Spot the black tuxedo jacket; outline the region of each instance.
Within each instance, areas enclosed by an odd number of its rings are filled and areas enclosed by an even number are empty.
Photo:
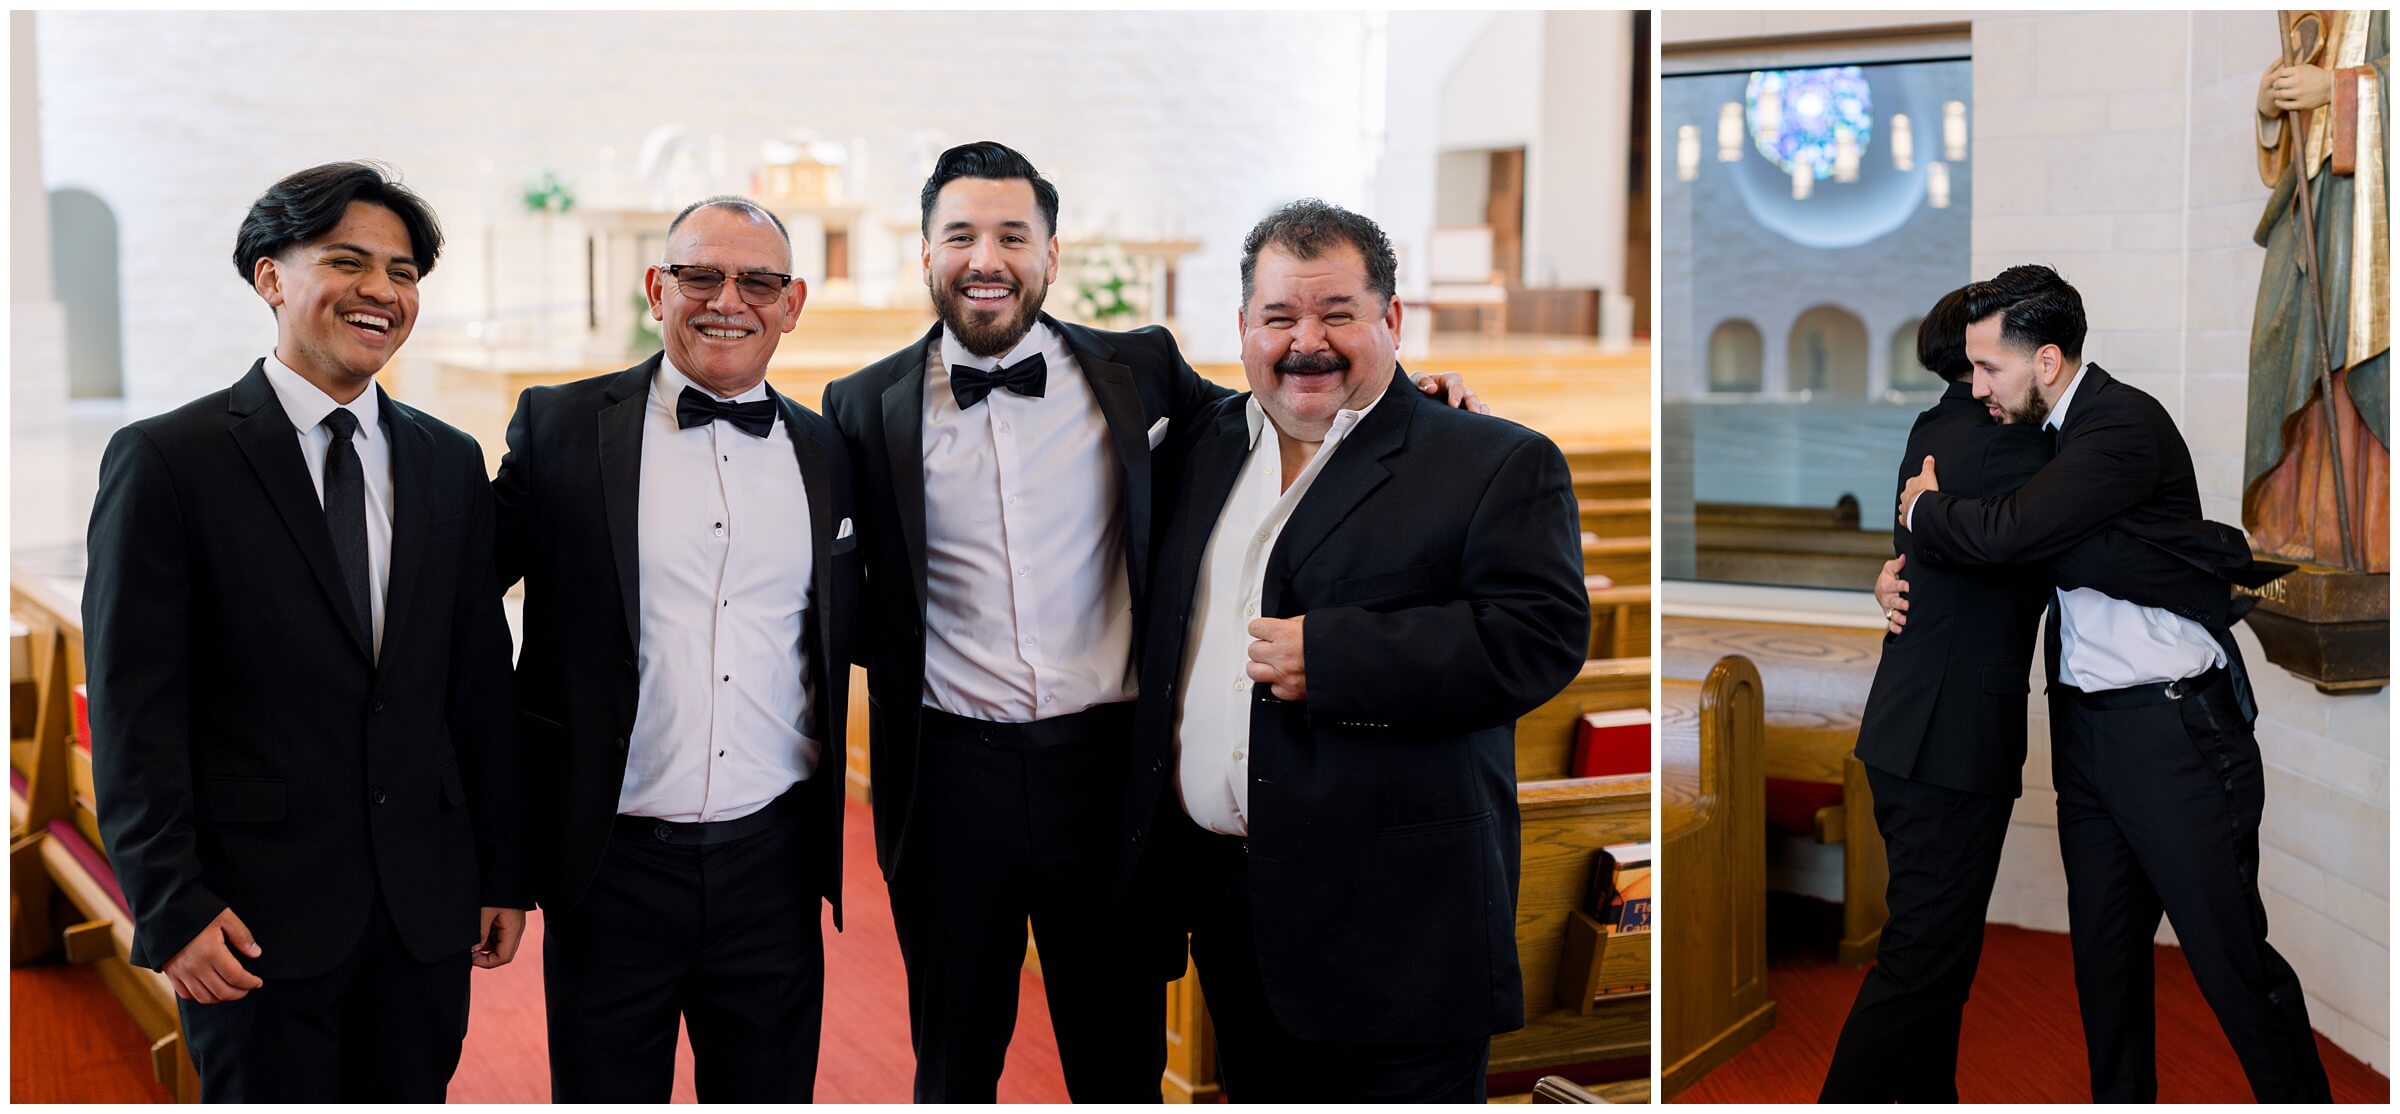
[[[887,880],[898,876],[912,844],[933,820],[911,823],[925,667],[926,514],[922,424],[927,358],[942,334],[938,324],[915,344],[828,386],[823,407],[859,467],[858,534],[865,539],[868,630],[860,660],[869,670],[871,760],[877,856]],[[1056,321],[1045,314],[1041,319],[1059,333],[1094,389],[1120,466],[1137,653],[1148,590],[1157,475],[1147,434],[1160,418],[1169,419],[1169,436],[1190,422],[1202,403],[1231,393],[1197,375],[1183,359],[1168,331],[1155,325],[1130,332],[1108,332]]]
[[[2149,576],[2119,577],[2114,588],[2091,569],[2057,578],[2064,587],[2093,587],[2138,604],[2163,607],[2207,626],[2226,654],[2238,701],[2247,716],[2256,717],[2244,661],[2229,625],[2240,613],[2231,605],[2230,583],[2262,583],[2284,567],[2254,562],[2237,530],[2204,520],[2190,453],[2170,415],[2154,398],[2090,364],[2057,431],[2053,459],[2012,493],[1972,497],[1932,491],[1921,497],[1914,513],[1916,545],[1929,564],[1987,566],[2046,561],[2065,553],[2095,531],[2112,526],[2125,537],[2116,550],[2122,562],[2203,575],[2198,591],[2160,590]],[[2057,682],[2059,647],[2054,599],[2045,640],[2047,679]]]
[[[1514,721],[1566,687],[1583,663],[1590,629],[1575,500],[1564,455],[1532,430],[1425,399],[1401,370],[1377,405],[1346,437],[1284,526],[1263,574],[1262,615],[1302,617],[1308,700],[1277,702],[1264,684],[1252,687],[1248,854],[1261,978],[1276,1018],[1302,1040],[1396,1043],[1471,1039],[1523,1026],[1523,987],[1514,941],[1520,834],[1515,798]],[[1126,800],[1128,836],[1122,869],[1160,877],[1176,870],[1167,855],[1136,864],[1138,848],[1184,825],[1173,779],[1175,698],[1204,551],[1249,448],[1244,394],[1212,403],[1193,423],[1164,537],[1144,647],[1139,740]]]
[[[519,718],[533,792],[527,793],[530,870],[535,895],[547,909],[574,909],[594,877],[616,816],[637,702],[640,469],[648,396],[661,355],[624,371],[523,392],[507,432],[508,452],[492,485],[499,513],[499,585],[526,582],[522,645],[516,671]],[[847,673],[858,591],[856,535],[835,541],[839,523],[851,515],[849,462],[824,418],[777,394],[807,493],[815,569],[807,614],[808,670],[814,720],[805,730],[823,744],[816,770],[798,786],[815,849],[809,879],[839,917]]]
[[[131,961],[159,969],[229,905],[264,949],[244,966],[266,980],[312,977],[334,968],[363,934],[378,885],[407,950],[422,962],[460,954],[479,940],[479,906],[527,907],[517,848],[518,765],[508,681],[509,636],[498,594],[491,589],[493,512],[478,445],[464,433],[383,395],[380,425],[390,440],[393,516],[385,627],[379,655],[355,616],[312,478],[261,360],[234,386],[119,430],[106,449],[90,529],[83,601],[98,818],[113,869],[136,919]]]

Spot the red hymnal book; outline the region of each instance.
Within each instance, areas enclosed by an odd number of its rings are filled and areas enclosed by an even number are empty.
[[[88,753],[91,748],[91,731],[89,715],[87,686],[78,684],[71,688],[74,734],[74,742]]]
[[[1575,777],[1609,776],[1647,773],[1650,768],[1651,717],[1647,710],[1638,708],[1587,713],[1578,727],[1570,774]]]

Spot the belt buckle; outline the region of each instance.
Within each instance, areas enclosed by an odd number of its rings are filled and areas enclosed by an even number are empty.
[[[2185,686],[2187,678],[2174,681],[2167,682],[2164,687],[2165,694],[2170,701],[2180,700],[2189,693]]]

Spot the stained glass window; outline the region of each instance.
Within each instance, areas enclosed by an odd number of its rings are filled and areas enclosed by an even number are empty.
[[[1856,157],[1863,157],[1871,144],[1874,122],[1872,99],[1867,80],[1856,66],[1754,72],[1750,73],[1745,98],[1747,123],[1756,149],[1788,173],[1805,154],[1817,180],[1834,175],[1841,134],[1848,133],[1855,144]]]

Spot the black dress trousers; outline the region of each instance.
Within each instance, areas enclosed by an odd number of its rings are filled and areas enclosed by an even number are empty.
[[[2012,798],[1965,792],[1915,781],[1869,766],[1877,826],[1885,841],[1889,871],[1886,899],[1889,912],[1873,967],[1868,971],[1842,1029],[1820,1097],[1821,1102],[1954,1102],[1960,1024],[1977,968],[1989,904],[2014,803]]]
[[[401,941],[378,890],[358,943],[332,971],[306,979],[270,979],[238,1000],[205,1005],[179,999],[177,1003],[206,1103],[441,1103],[459,1061],[468,1023],[470,960],[468,948],[430,963],[416,961]]]
[[[2156,1096],[2153,940],[2162,912],[2173,925],[2186,958],[2260,1102],[2330,1101],[2297,974],[2267,941],[2268,925],[2258,890],[2258,831],[2265,804],[2259,746],[2221,671],[2201,690],[2170,700],[2157,686],[2090,694],[2056,683],[2050,693],[2060,843],[2068,881],[2074,972],[2096,1102],[2152,1102]]]
[[[1109,904],[1133,705],[1110,704],[1051,719],[1018,724],[986,723],[925,708],[911,825],[931,827],[909,853],[909,868],[890,886],[896,930],[906,964],[918,1102],[993,1102],[1015,1022],[1029,919],[1065,1082],[1073,1102],[1160,1102],[1164,1060],[1164,980],[1140,959],[1137,939]]]
[[[667,1102],[671,1096],[679,1018],[688,1030],[694,1054],[696,1095],[703,1102],[810,1102],[813,1098],[823,999],[822,905],[809,872],[808,834],[795,798],[808,790],[802,784],[768,807],[777,813],[764,829],[719,843],[686,842],[686,831],[708,825],[665,825],[621,817],[589,890],[574,908],[545,916],[544,958],[552,1091],[554,1102]]]

